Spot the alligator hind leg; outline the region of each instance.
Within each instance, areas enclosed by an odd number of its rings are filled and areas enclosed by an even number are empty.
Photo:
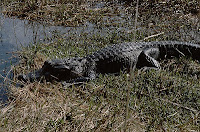
[[[147,49],[141,52],[141,53],[138,58],[138,62],[137,63],[136,68],[141,69],[142,71],[151,70],[149,69],[154,69],[158,70],[160,69],[160,65],[158,61],[155,59],[158,59],[159,55],[159,49],[157,48],[151,48]]]

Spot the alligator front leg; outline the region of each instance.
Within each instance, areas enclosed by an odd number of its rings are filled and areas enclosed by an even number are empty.
[[[88,82],[95,79],[96,78],[96,74],[94,78],[94,76],[90,77],[80,77],[78,78],[65,81],[62,81],[62,85],[65,87],[69,87],[73,85],[80,85],[86,83],[84,82]]]

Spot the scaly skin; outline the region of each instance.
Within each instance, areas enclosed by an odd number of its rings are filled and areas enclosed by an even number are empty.
[[[108,73],[117,73],[121,71],[128,71],[131,69],[139,68],[150,69],[154,68],[155,69],[159,69],[160,65],[157,60],[168,58],[184,56],[191,57],[196,60],[200,60],[200,45],[186,42],[170,41],[160,41],[158,42],[141,42],[133,43],[133,42],[118,44],[111,45],[104,48],[91,54],[81,58],[77,57],[75,58],[61,59],[49,60],[45,62],[42,68],[38,70],[34,73],[30,73],[26,75],[21,75],[17,78],[26,82],[26,81],[31,80],[29,81],[37,80],[41,79],[42,75],[47,81],[58,80],[56,81],[78,82],[82,82],[92,80],[96,78],[99,73],[103,74]]]

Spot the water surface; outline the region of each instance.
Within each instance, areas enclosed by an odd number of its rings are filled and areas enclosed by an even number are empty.
[[[64,32],[66,28],[54,26],[47,26],[36,22],[32,22],[25,20],[21,20],[14,17],[15,18],[10,18],[6,17],[1,14],[0,15],[0,102],[4,102],[7,100],[6,91],[6,87],[8,84],[6,80],[5,82],[5,77],[10,75],[7,73],[10,73],[11,65],[13,65],[17,62],[16,58],[13,57],[13,52],[20,50],[21,46],[26,46],[30,44],[34,44],[40,41],[48,41],[44,39],[47,37],[51,37],[52,33],[55,32]]]

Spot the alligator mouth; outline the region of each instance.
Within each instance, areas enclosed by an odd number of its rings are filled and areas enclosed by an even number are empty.
[[[70,71],[69,69],[54,69],[52,68],[51,70],[47,71],[45,71],[41,69],[34,72],[31,72],[27,74],[22,74],[17,76],[17,79],[21,81],[26,83],[29,82],[39,81],[43,82],[44,78],[46,80],[44,81],[51,82],[55,80],[55,81],[68,80],[76,78],[74,77],[76,76],[71,76]]]
[[[56,81],[67,80],[71,79],[70,76],[70,70],[68,69],[52,69],[51,72],[45,72],[44,74],[45,78],[47,81],[51,81],[56,80]]]

